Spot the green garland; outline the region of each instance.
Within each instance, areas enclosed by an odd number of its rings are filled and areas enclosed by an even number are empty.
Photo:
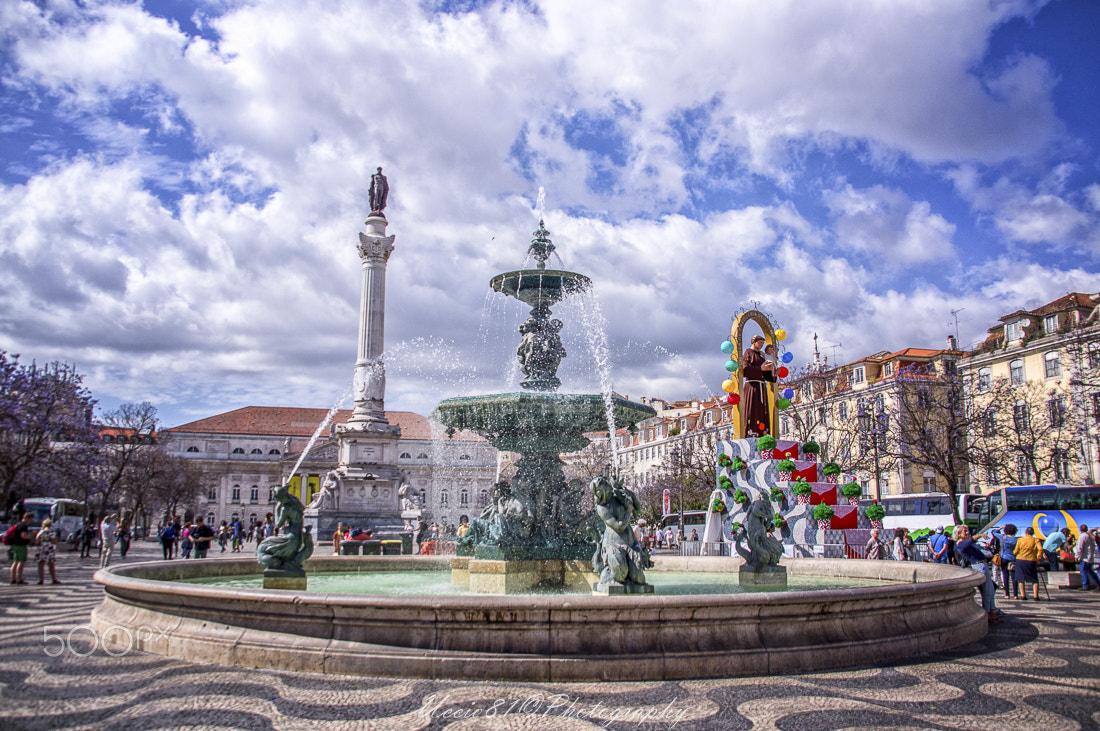
[[[885,511],[883,507],[875,501],[865,509],[865,514],[868,520],[881,521],[885,515]]]
[[[812,487],[804,478],[800,478],[795,484],[793,490],[796,495],[806,496],[812,494]]]
[[[840,474],[841,470],[840,466],[834,462],[829,462],[824,466],[823,470],[823,474],[828,476],[831,475],[836,475]]]
[[[820,454],[820,445],[815,441],[811,439],[811,440],[802,445],[800,451],[805,454]]]
[[[778,462],[776,466],[778,471],[782,472],[793,473],[796,468],[796,463],[790,459],[785,459]]]
[[[741,504],[745,504],[749,502],[749,496],[739,487],[734,493],[733,498],[733,502]]]
[[[820,503],[814,508],[813,515],[815,520],[830,520],[834,517],[835,513],[831,507],[824,503]]]
[[[765,435],[758,438],[757,443],[758,449],[762,451],[775,449],[777,443],[776,439],[770,435]]]
[[[779,502],[783,500],[784,496],[783,490],[778,487],[773,487],[770,492],[770,496],[773,501]]]
[[[863,493],[862,488],[857,482],[853,481],[845,484],[841,489],[843,496],[850,498],[856,498],[861,497]]]
[[[717,461],[719,465],[723,467],[728,468],[732,467],[732,460],[727,454],[723,453],[718,456]]]

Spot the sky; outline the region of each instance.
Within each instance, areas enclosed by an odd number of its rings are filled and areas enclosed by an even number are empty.
[[[726,0],[630,1],[326,0],[181,1],[5,0],[0,10],[0,348],[30,360],[72,362],[105,411],[125,402],[151,401],[168,427],[248,405],[328,407],[345,401],[355,361],[361,273],[355,246],[368,214],[370,174],[381,165],[390,184],[387,232],[396,236],[386,280],[386,407],[428,414],[443,397],[517,389],[516,347],[526,307],[488,289],[493,275],[521,267],[541,212],[557,251],[549,265],[583,273],[594,281],[591,294],[556,306],[568,355],[559,372],[565,392],[613,388],[619,394],[681,399],[719,395],[732,316],[755,305],[773,317],[798,365],[810,361],[814,346],[834,364],[907,347],[940,348],[956,330],[963,345],[979,342],[1002,314],[1043,304],[1071,291],[1096,292],[1100,262],[1100,4],[1092,0]]]

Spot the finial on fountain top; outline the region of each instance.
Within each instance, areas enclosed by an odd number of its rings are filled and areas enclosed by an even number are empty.
[[[534,238],[529,248],[528,253],[533,255],[538,263],[537,268],[541,270],[546,268],[545,262],[556,248],[552,243],[549,237],[549,232],[545,227],[544,221],[540,218],[538,229],[534,233]]]

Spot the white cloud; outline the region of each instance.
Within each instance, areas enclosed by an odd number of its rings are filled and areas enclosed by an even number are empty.
[[[842,250],[856,251],[868,256],[868,265],[875,266],[881,262],[905,265],[917,264],[953,259],[955,255],[952,239],[956,228],[940,215],[932,213],[930,204],[925,201],[912,201],[904,192],[879,186],[861,190],[846,186],[824,193],[824,200],[835,219],[837,246]]]

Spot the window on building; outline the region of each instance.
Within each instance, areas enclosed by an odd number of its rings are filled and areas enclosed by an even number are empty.
[[[411,453],[407,452],[402,452],[399,458],[402,459],[411,459],[412,457]]]
[[[187,448],[186,452],[191,453],[195,453],[199,452],[199,449],[195,446],[191,446]]]
[[[268,455],[273,455],[277,456],[281,454],[281,451],[278,449],[272,449],[268,451]]]
[[[1030,464],[1025,457],[1021,456],[1016,459],[1017,482],[1021,485],[1029,485],[1033,483],[1032,472]]]
[[[1066,409],[1064,396],[1059,395],[1051,398],[1047,403],[1048,409],[1048,416],[1051,427],[1058,428],[1064,426],[1066,422]]]
[[[712,422],[712,414],[709,410],[705,412],[704,423],[709,426]]]
[[[217,486],[211,486],[208,492],[208,502],[216,502],[218,498],[217,497]]]
[[[884,377],[890,377],[893,373],[893,363],[887,362],[883,367],[883,373]]]
[[[470,460],[471,456],[468,454],[463,453],[459,458],[461,460]]]
[[[259,489],[258,485],[253,485],[250,489],[250,503],[259,503]]]
[[[1013,406],[1013,419],[1015,428],[1017,432],[1023,432],[1028,430],[1029,424],[1029,413],[1027,404],[1018,403]]]
[[[1070,473],[1070,456],[1067,450],[1056,450],[1052,455],[1052,465],[1054,472],[1054,480],[1057,482],[1067,483],[1071,480]]]
[[[1051,351],[1044,355],[1045,378],[1052,378],[1061,376],[1061,369],[1060,354],[1056,351]]]
[[[935,476],[925,475],[922,478],[922,492],[936,492],[936,480]]]
[[[460,507],[467,507],[469,504],[469,497],[468,490],[464,488],[460,492]]]
[[[449,503],[449,492],[446,488],[440,491],[440,507],[448,507]]]
[[[1089,345],[1088,352],[1088,360],[1090,368],[1100,368],[1100,343],[1093,343]]]
[[[241,499],[241,490],[240,485],[232,485],[231,498],[233,503],[239,503]]]
[[[483,489],[479,493],[479,505],[483,505],[487,504],[488,500],[488,491]]]
[[[789,420],[786,416],[780,417],[780,431],[781,435],[786,435],[789,430]]]
[[[1010,378],[1010,384],[1014,386],[1023,385],[1025,382],[1024,363],[1022,359],[1012,360],[1009,364]]]
[[[983,436],[990,437],[995,436],[997,432],[996,415],[996,410],[991,407],[984,411],[981,422]]]
[[[244,449],[239,447],[232,450],[232,454],[241,454],[241,455],[245,454]]]
[[[978,378],[977,387],[979,392],[985,392],[990,390],[992,382],[992,369],[988,367],[978,369]]]
[[[854,370],[853,377],[853,382],[858,384],[859,383],[863,383],[865,380],[865,367],[859,367]]]
[[[262,450],[258,448],[255,448],[250,451],[250,454],[255,455],[261,455],[263,454]]]
[[[276,487],[269,487],[268,503],[275,503],[275,497]]]
[[[1024,335],[1023,326],[1023,321],[1016,321],[1011,323],[1006,324],[1006,338],[1007,342],[1012,343],[1022,340]]]
[[[425,453],[422,453],[418,454],[417,459],[428,459],[428,455]]]
[[[1056,314],[1046,315],[1043,322],[1044,332],[1046,334],[1052,334],[1057,332],[1058,328],[1058,315]]]
[[[1100,392],[1092,394],[1093,409],[1094,419],[1100,424]]]
[[[210,511],[207,515],[207,524],[213,527],[216,523],[216,514]]]
[[[841,402],[838,406],[838,416],[841,421],[847,420],[848,416],[848,404],[845,402]]]
[[[420,489],[418,492],[421,507],[427,505],[426,493],[426,489]]]

